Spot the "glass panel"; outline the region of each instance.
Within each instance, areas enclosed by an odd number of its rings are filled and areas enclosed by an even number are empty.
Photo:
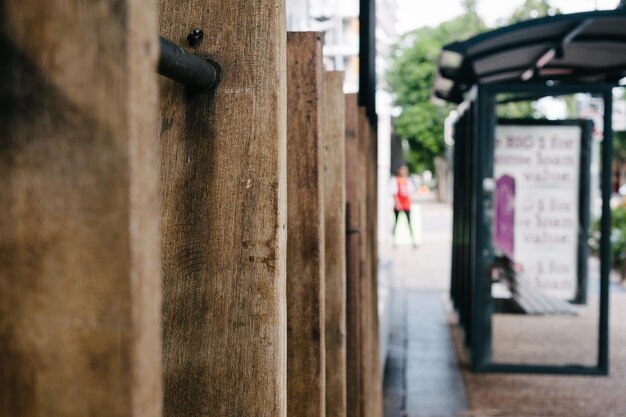
[[[600,270],[596,252],[589,246],[601,209],[599,151],[603,124],[602,99],[583,94],[516,101],[524,96],[497,95],[497,110],[498,120],[493,141],[492,176],[483,184],[486,195],[487,241],[491,262],[487,269],[491,287],[488,311],[493,311],[491,322],[492,334],[491,363],[537,365],[579,365],[596,366],[598,355],[599,287]],[[591,119],[592,124],[582,119]]]

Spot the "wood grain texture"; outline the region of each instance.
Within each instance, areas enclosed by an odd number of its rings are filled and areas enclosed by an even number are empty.
[[[346,355],[347,415],[351,417],[361,417],[363,409],[362,404],[363,398],[361,366],[362,343],[361,334],[361,304],[360,300],[361,254],[360,246],[362,223],[361,210],[364,203],[363,188],[359,186],[362,181],[360,169],[361,153],[359,149],[359,120],[357,98],[357,94],[347,94],[345,98],[345,148],[346,182],[346,281]]]
[[[158,195],[157,86],[155,70],[157,55],[157,16],[153,2],[141,0],[112,2],[77,0],[54,2],[39,0],[5,0],[0,3],[0,213],[0,415],[14,417],[37,416],[161,416],[159,208]]]
[[[222,79],[214,93],[191,93],[172,81],[163,79],[161,86],[162,215],[164,382],[164,414],[168,417],[222,417],[231,416],[284,417],[286,412],[286,96],[286,38],[284,1],[278,0],[160,0],[160,34],[181,45],[187,45],[186,37],[195,27],[204,30],[204,39],[192,52],[214,58],[222,67]]]
[[[346,417],[346,270],[345,167],[345,101],[343,91],[344,72],[325,72],[323,83],[323,100],[324,164],[325,280],[325,329],[326,377],[326,417]]]
[[[287,342],[288,357],[287,371],[288,417],[325,417],[324,282],[324,250],[323,169],[322,160],[323,148],[321,100],[322,88],[322,47],[321,34],[317,32],[289,32],[287,39],[287,61],[288,143],[287,147],[288,169],[287,308],[288,335]]]
[[[359,129],[358,148],[359,155],[358,160],[358,176],[359,180],[357,184],[362,202],[359,215],[362,220],[359,245],[360,253],[360,264],[359,293],[361,306],[360,310],[361,346],[361,360],[360,364],[362,379],[361,393],[362,401],[362,417],[375,417],[374,406],[372,373],[372,342],[373,338],[372,329],[372,314],[371,307],[372,303],[371,278],[371,255],[370,251],[371,227],[369,216],[368,182],[370,127],[365,107],[359,107],[358,112]]]
[[[377,208],[378,194],[377,188],[378,166],[378,157],[377,134],[375,129],[370,122],[369,126],[366,146],[367,172],[367,213],[368,235],[368,252],[370,272],[369,277],[370,294],[369,307],[369,329],[371,336],[370,346],[371,352],[368,363],[371,385],[370,389],[371,413],[373,417],[383,417],[382,378],[382,370],[380,364],[380,340],[378,306],[378,251],[377,224],[378,212]]]

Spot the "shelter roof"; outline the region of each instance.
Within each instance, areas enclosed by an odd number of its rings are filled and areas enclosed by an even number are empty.
[[[453,103],[462,103],[464,95],[473,85],[506,82],[544,81],[584,83],[615,83],[626,76],[626,9],[558,15],[526,21],[481,34],[464,41],[451,43],[444,47],[440,56],[434,88],[434,96]]]

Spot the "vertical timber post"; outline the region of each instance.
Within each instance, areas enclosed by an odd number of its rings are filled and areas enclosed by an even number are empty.
[[[347,417],[362,417],[362,398],[361,351],[362,343],[360,321],[361,314],[360,291],[360,276],[361,272],[360,257],[360,245],[362,226],[362,221],[360,214],[363,202],[359,183],[361,179],[359,169],[359,116],[357,98],[356,94],[347,94],[345,98],[345,153],[346,175],[346,327],[346,361]]]
[[[287,227],[288,231],[287,266],[287,321],[288,325],[287,348],[288,354],[287,371],[287,396],[288,417],[325,417],[324,282],[324,249],[323,174],[322,158],[323,152],[322,119],[322,43],[321,34],[317,32],[289,32],[287,38],[287,93],[288,113],[287,172],[288,206]]]
[[[157,57],[157,16],[151,0],[118,1],[114,7],[98,1],[76,0],[53,2],[42,0],[5,0],[0,9],[0,269],[0,415],[13,417],[42,416],[160,417],[161,413],[160,318],[160,288],[156,61]]]
[[[378,310],[378,255],[377,246],[378,192],[378,182],[377,178],[378,170],[378,157],[377,134],[375,128],[370,124],[368,129],[367,160],[367,212],[369,261],[370,273],[369,282],[371,295],[369,304],[370,318],[369,323],[371,335],[371,355],[368,365],[370,369],[370,380],[372,384],[370,395],[372,402],[372,416],[382,417],[383,413],[382,394],[382,372],[380,354],[380,334]]]
[[[365,202],[366,208],[362,211],[364,218],[362,249],[362,262],[367,271],[361,271],[364,289],[362,294],[364,306],[362,314],[364,331],[363,342],[365,356],[363,361],[365,406],[364,416],[382,416],[382,385],[380,368],[378,323],[377,300],[376,222],[376,185],[377,163],[372,164],[372,158],[376,158],[375,129],[377,125],[376,102],[376,0],[359,0],[360,12],[359,88],[358,99],[359,105],[364,108],[360,122],[360,138],[364,161]]]
[[[285,417],[286,409],[286,41],[284,1],[280,0],[160,0],[160,34],[180,45],[187,45],[187,35],[196,28],[204,30],[204,39],[190,52],[215,59],[222,67],[221,81],[215,92],[190,92],[177,83],[164,79],[161,84],[162,219],[164,368],[164,405],[166,417],[211,417],[244,416]]]
[[[345,106],[343,90],[344,72],[324,72],[323,97],[324,169],[325,264],[325,288],[326,402],[326,417],[346,417],[346,234],[345,207],[346,203],[345,182]]]
[[[371,304],[372,306],[370,243],[372,227],[369,223],[368,177],[370,142],[370,128],[366,107],[359,107],[359,145],[359,155],[357,160],[358,166],[358,187],[362,202],[359,215],[362,220],[362,225],[360,245],[360,275],[359,280],[361,311],[359,324],[362,336],[361,347],[362,352],[361,356],[362,394],[363,417],[374,417],[373,391],[372,370],[372,344],[373,340]]]

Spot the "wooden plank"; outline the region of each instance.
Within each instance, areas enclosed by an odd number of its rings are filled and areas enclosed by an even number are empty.
[[[377,232],[378,206],[378,192],[377,188],[378,182],[378,158],[377,133],[371,122],[368,130],[367,156],[367,202],[368,241],[370,268],[370,302],[369,306],[370,316],[369,324],[371,335],[371,356],[368,365],[370,369],[370,381],[372,381],[372,390],[370,396],[372,403],[372,416],[383,417],[382,378],[382,373],[380,357],[380,338],[378,308],[378,236]]]
[[[359,122],[357,98],[357,94],[347,94],[345,98],[345,119],[346,135],[345,142],[346,180],[346,272],[346,355],[347,413],[348,417],[362,417],[362,412],[361,331],[360,276],[361,272],[360,255],[360,234],[362,226],[361,209],[363,202],[362,188],[358,186],[361,179],[359,169]]]
[[[321,34],[317,32],[289,32],[287,38],[287,66],[288,140],[287,144],[288,178],[287,318],[288,328],[287,397],[288,416],[309,417],[321,417],[325,416],[324,283],[324,252],[323,171],[322,160],[323,148],[321,99],[322,89],[322,45]]]
[[[361,154],[361,170],[363,193],[365,202],[362,211],[364,222],[361,245],[361,294],[363,306],[361,313],[361,319],[363,346],[363,358],[361,364],[363,377],[363,404],[365,417],[382,417],[382,374],[380,366],[378,313],[377,286],[377,235],[376,231],[377,219],[377,152],[376,133],[370,121],[367,117],[365,108],[359,108],[359,150]]]
[[[363,417],[374,417],[373,388],[375,382],[372,379],[372,347],[373,343],[372,322],[371,259],[370,246],[371,228],[369,221],[368,175],[370,144],[370,127],[365,107],[358,107],[359,129],[359,151],[358,164],[359,180],[358,185],[362,198],[363,203],[360,207],[360,214],[362,221],[362,227],[360,245],[360,275],[359,280],[361,312],[360,322],[362,343],[361,367],[362,381],[362,401]]]
[[[161,133],[163,210],[162,215],[163,290],[164,294],[163,319],[165,393],[164,400],[165,416],[247,416],[284,417],[286,412],[286,115],[286,39],[284,2],[279,0],[160,0],[160,33],[180,45],[187,45],[186,37],[195,27],[204,30],[204,40],[192,51],[215,58],[222,66],[222,79],[215,93],[191,93],[168,79],[161,83],[162,118]]]
[[[326,417],[346,417],[346,241],[345,232],[346,228],[345,209],[346,200],[345,193],[345,107],[343,89],[344,72],[339,72],[324,72],[323,93],[324,170],[324,210],[325,232],[325,323],[326,381]]]
[[[74,0],[61,3],[42,0],[4,0],[0,22],[0,149],[0,387],[0,415],[13,417],[38,416],[161,416],[159,211],[158,194],[157,87],[155,68],[157,56],[157,16],[151,0],[117,1],[114,7],[101,2]]]

